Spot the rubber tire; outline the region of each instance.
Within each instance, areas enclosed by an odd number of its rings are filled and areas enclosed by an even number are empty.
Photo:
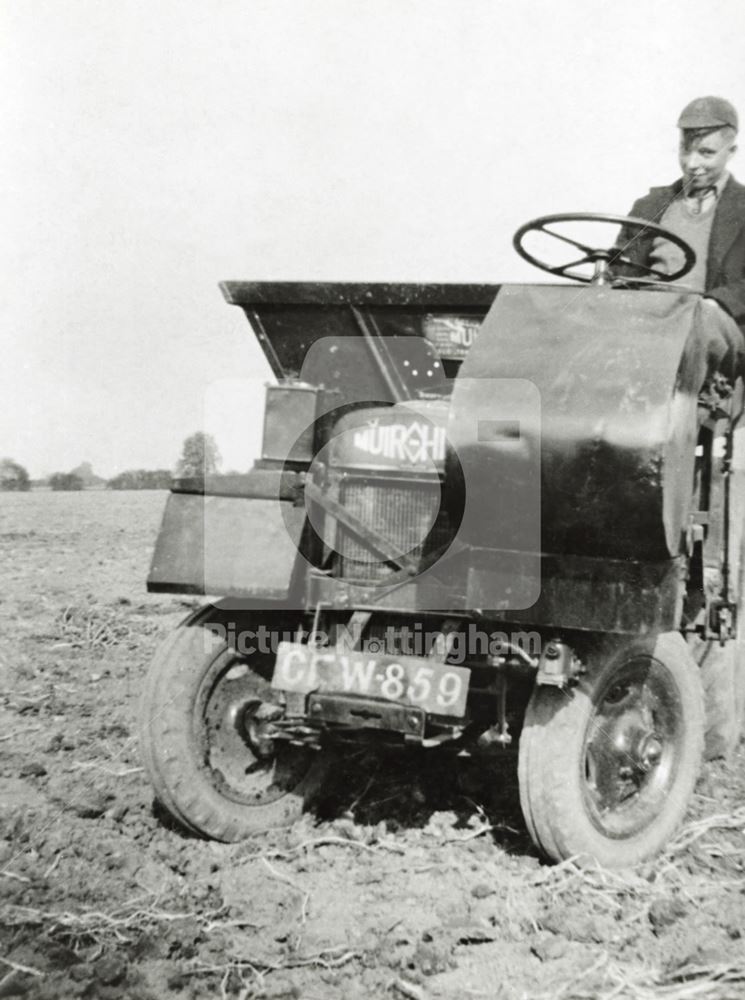
[[[527,709],[519,746],[518,772],[521,806],[528,831],[539,850],[549,859],[557,862],[576,856],[584,863],[596,862],[608,868],[630,867],[660,852],[684,817],[699,773],[703,754],[704,732],[703,693],[698,669],[680,633],[665,633],[653,638],[641,638],[623,643],[607,641],[597,647],[576,687],[564,690],[549,686],[535,686]],[[643,829],[625,838],[607,836],[592,822],[582,792],[584,739],[600,693],[607,688],[608,680],[627,658],[650,654],[663,665],[674,680],[681,700],[684,732],[683,747],[673,782],[662,809]]]
[[[196,700],[204,677],[215,662],[231,651],[228,643],[213,627],[226,621],[224,614],[212,606],[206,606],[191,615],[167,637],[156,652],[146,677],[139,711],[139,739],[141,759],[159,802],[184,827],[202,836],[226,842],[240,841],[253,834],[290,825],[298,818],[320,785],[327,766],[322,753],[308,749],[308,769],[297,785],[273,802],[251,805],[239,803],[224,795],[216,783],[211,781],[201,759],[199,737],[194,717]]]

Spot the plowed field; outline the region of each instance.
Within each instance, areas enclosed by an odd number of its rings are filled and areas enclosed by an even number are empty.
[[[190,599],[146,594],[144,580],[165,497],[160,493],[0,494],[0,909],[0,996],[122,998],[254,997],[335,1000],[362,998],[654,998],[684,1000],[745,997],[745,759],[705,766],[687,825],[656,861],[622,873],[542,864],[529,842],[517,803],[514,756],[504,755],[488,770],[465,762],[457,774],[433,752],[339,761],[314,808],[292,827],[233,846],[210,843],[184,834],[155,808],[134,738],[139,690],[155,646],[196,604]]]

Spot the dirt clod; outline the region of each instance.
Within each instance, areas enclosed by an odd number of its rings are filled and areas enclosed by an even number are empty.
[[[82,793],[74,794],[68,803],[68,808],[78,816],[85,819],[92,819],[103,815],[107,808],[108,802],[108,796],[100,792],[86,790]]]
[[[666,928],[685,916],[689,907],[678,897],[665,897],[652,901],[649,912],[649,921],[656,934],[660,933]]]
[[[69,971],[69,975],[71,979],[77,982],[86,982],[92,980],[94,977],[94,971],[91,965],[81,963],[81,964],[73,966]]]
[[[254,995],[262,1000],[296,1000],[301,996],[301,992],[297,984],[290,980],[286,979],[278,979],[266,986]]]
[[[531,946],[531,950],[542,962],[546,962],[558,959],[562,957],[567,953],[568,943],[565,938],[546,932],[537,935]]]
[[[471,895],[477,899],[483,899],[495,894],[496,890],[495,886],[483,882],[475,884],[471,889]]]
[[[126,972],[126,963],[122,958],[115,956],[105,956],[97,961],[94,966],[95,977],[100,982],[106,985],[117,985],[125,978]]]

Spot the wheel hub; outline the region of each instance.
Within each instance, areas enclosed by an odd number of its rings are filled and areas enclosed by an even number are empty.
[[[644,736],[640,744],[637,755],[641,769],[646,772],[650,771],[653,767],[657,766],[661,760],[663,748],[662,744],[653,732]]]
[[[234,706],[234,716],[236,729],[244,734],[251,748],[258,758],[269,759],[275,754],[274,731],[272,723],[283,715],[283,710],[280,706],[267,702],[251,702],[242,706],[238,705]]]
[[[634,660],[624,665],[612,684],[598,700],[594,713],[589,722],[585,744],[584,763],[585,773],[584,794],[593,823],[607,836],[627,837],[644,825],[650,813],[658,809],[674,771],[680,736],[679,707],[673,700],[661,665],[652,660]]]
[[[284,715],[283,707],[265,699],[271,696],[270,683],[241,662],[232,665],[219,676],[207,691],[196,721],[201,730],[204,765],[225,796],[243,804],[258,805],[276,800],[297,783],[308,768],[308,755],[303,750],[275,743],[272,723]]]

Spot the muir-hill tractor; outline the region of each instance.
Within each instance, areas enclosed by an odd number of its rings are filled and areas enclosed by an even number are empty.
[[[537,846],[550,860],[583,854],[609,866],[627,866],[655,854],[670,839],[685,813],[704,755],[730,754],[740,737],[745,706],[743,578],[744,466],[737,428],[743,408],[740,331],[720,306],[677,284],[695,260],[688,245],[646,221],[586,215],[542,217],[517,231],[515,248],[532,263],[574,284],[366,284],[225,282],[223,296],[244,311],[277,380],[266,391],[262,454],[248,474],[173,482],[147,582],[151,591],[214,595],[163,643],[150,669],[141,703],[142,756],[159,801],[188,829],[226,842],[292,822],[312,795],[328,759],[350,747],[397,744],[492,759],[504,748],[516,749],[524,821]],[[639,228],[679,243],[687,262],[675,276],[635,271],[617,248],[593,249],[561,234],[558,239],[582,247],[582,261],[552,266],[525,248],[535,234],[558,236],[556,225],[589,221]]]

